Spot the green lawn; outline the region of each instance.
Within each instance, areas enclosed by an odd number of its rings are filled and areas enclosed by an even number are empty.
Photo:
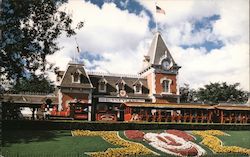
[[[117,147],[105,141],[100,137],[72,137],[70,131],[9,131],[3,135],[5,143],[2,149],[2,154],[8,157],[10,156],[17,157],[30,157],[34,156],[35,157],[39,156],[44,157],[61,157],[88,156],[83,153],[85,152],[93,152],[97,150],[100,151],[104,151],[109,148]]]
[[[250,131],[222,131],[224,132],[230,135],[231,136],[217,136],[219,139],[223,141],[224,146],[239,146],[241,147],[250,149]],[[206,150],[207,154],[207,156],[225,156],[229,157],[234,156],[244,156],[245,155],[240,154],[215,154],[207,147],[199,143],[203,140],[199,137],[201,136],[193,135],[196,137],[196,141],[195,142],[200,145]]]
[[[248,148],[250,149],[250,131],[226,131],[224,132],[228,134],[232,136],[221,136],[220,138],[224,143],[226,145],[231,146],[235,145],[243,147]]]
[[[7,132],[3,132],[4,141],[4,145],[2,148],[2,154],[6,157],[78,157],[87,156],[84,152],[89,152],[104,151],[109,148],[114,148],[118,147],[107,142],[100,137],[72,137],[70,131],[9,131]],[[224,145],[231,145],[239,146],[250,149],[250,131],[223,131],[232,136],[218,136],[223,141]],[[205,146],[200,144],[201,139],[199,136],[195,136],[197,140],[195,142],[203,147],[207,152],[207,156],[234,156],[231,154],[216,154],[216,155]],[[150,146],[147,142],[141,141],[141,143],[147,147],[163,156],[168,156],[158,150],[157,150]],[[162,130],[145,130],[145,132],[155,132],[159,133],[164,131]],[[124,136],[123,131],[119,131],[119,135],[123,138],[129,140]],[[241,155],[236,155],[237,156],[243,156]]]

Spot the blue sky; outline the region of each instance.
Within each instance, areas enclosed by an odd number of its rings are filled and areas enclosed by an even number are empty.
[[[230,83],[240,82],[242,89],[249,90],[249,4],[248,0],[187,0],[156,0],[158,6],[165,10],[166,14],[156,14],[154,0],[107,0],[103,1],[99,0],[69,0],[68,4],[63,7],[72,15],[74,22],[85,21],[85,25],[83,29],[77,32],[76,38],[81,49],[80,54],[76,54],[79,61],[85,63],[87,69],[93,71],[131,74],[135,74],[142,69],[143,56],[146,55],[153,37],[156,27],[156,20],[159,29],[172,55],[177,63],[182,66],[180,73],[179,80],[180,86],[187,82],[193,88],[200,87],[210,82],[219,82],[226,81]],[[63,70],[66,68],[67,64],[73,57],[76,50],[76,45],[74,39],[63,37],[58,41],[63,49],[53,55],[48,57],[49,61],[54,63]]]

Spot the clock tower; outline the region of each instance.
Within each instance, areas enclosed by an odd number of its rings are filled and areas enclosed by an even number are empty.
[[[149,49],[147,56],[144,56],[143,64],[143,68],[141,72],[139,74],[146,78],[147,78],[148,84],[149,89],[150,87],[150,92],[149,94],[152,99],[153,103],[179,103],[180,95],[179,96],[178,81],[178,71],[181,67],[177,65],[177,64],[174,60],[163,39],[160,33],[158,31],[154,36],[153,40]]]

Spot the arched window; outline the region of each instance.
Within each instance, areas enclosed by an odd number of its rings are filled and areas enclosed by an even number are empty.
[[[124,80],[122,79],[118,80],[118,82],[116,83],[116,87],[118,94],[121,90],[125,90],[125,84],[126,84]]]
[[[163,92],[167,93],[169,90],[169,81],[167,80],[163,80],[162,85],[163,88]]]
[[[139,94],[143,93],[142,92],[142,84],[138,83],[134,85],[134,93]]]
[[[98,91],[101,92],[106,92],[107,85],[107,81],[104,77],[100,79],[98,83]]]
[[[170,92],[170,87],[172,80],[166,78],[162,78],[160,81],[162,86],[162,92],[165,93],[170,93],[171,91]]]
[[[99,83],[99,88],[98,86],[99,92],[106,92],[106,82],[102,82],[104,81],[100,82]]]
[[[125,84],[122,82],[121,81],[118,85],[118,91],[126,89],[125,88]]]

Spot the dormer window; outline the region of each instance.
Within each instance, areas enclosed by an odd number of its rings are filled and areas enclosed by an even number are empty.
[[[126,84],[124,80],[123,79],[119,79],[121,80],[118,80],[116,84],[117,92],[120,92],[120,90],[125,90],[125,84]]]
[[[134,88],[134,93],[137,94],[141,94],[142,92],[142,83],[139,79],[133,84]]]
[[[141,94],[142,92],[142,85],[141,84],[137,84],[134,86],[134,90],[136,94]]]
[[[99,86],[99,90],[102,91],[106,90],[105,89],[105,84],[106,86],[105,82],[100,82]]]
[[[102,80],[101,78],[98,83],[99,83],[98,87],[98,91],[101,92],[106,92],[107,84],[106,86],[107,82],[106,80],[103,76]]]
[[[72,82],[75,83],[80,83],[80,74],[77,72],[76,71],[73,75]]]
[[[162,85],[162,92],[165,93],[171,93],[170,88],[170,86],[172,82],[172,80],[164,78],[162,79],[160,80],[162,81],[160,81]]]
[[[122,82],[117,85],[118,89],[118,91],[126,89],[125,88],[125,84]]]

